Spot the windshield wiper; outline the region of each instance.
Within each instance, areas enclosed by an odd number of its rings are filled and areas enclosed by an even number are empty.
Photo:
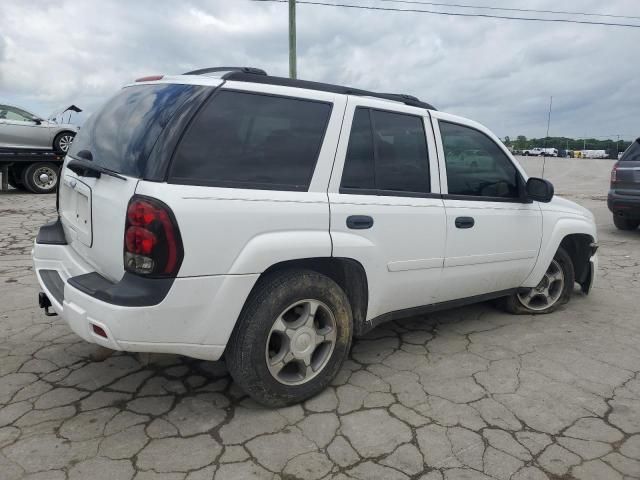
[[[103,174],[126,181],[126,177],[106,168],[87,162],[74,159],[69,161],[66,166],[68,168],[80,176],[86,177],[99,178]]]

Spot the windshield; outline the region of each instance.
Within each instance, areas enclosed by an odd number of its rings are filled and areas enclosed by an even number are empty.
[[[0,119],[26,121],[35,120],[36,116],[24,110],[14,106],[0,105]]]
[[[73,142],[69,155],[78,158],[86,158],[87,154],[78,156],[78,152],[85,150],[90,152],[94,164],[125,175],[141,178],[144,174],[148,157],[161,132],[182,104],[201,87],[192,85],[172,84],[147,84],[126,87],[113,97],[97,112],[87,120]]]
[[[639,138],[629,146],[620,159],[620,161],[631,161],[640,162],[640,138]]]

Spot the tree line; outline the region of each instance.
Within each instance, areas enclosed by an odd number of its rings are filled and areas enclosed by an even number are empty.
[[[520,135],[513,141],[509,136],[505,137],[504,142],[506,146],[511,147],[515,150],[524,150],[536,147],[553,148],[570,151],[581,150],[605,150],[613,158],[617,157],[618,152],[622,152],[627,149],[632,142],[627,140],[607,139],[605,140],[592,138],[582,139],[576,139],[565,137],[528,138],[525,136]]]

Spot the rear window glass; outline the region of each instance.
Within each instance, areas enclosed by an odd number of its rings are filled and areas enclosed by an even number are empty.
[[[72,156],[78,158],[78,152],[85,150],[91,152],[93,163],[128,176],[140,177],[144,176],[147,159],[160,134],[173,115],[187,99],[202,87],[191,85],[169,84],[127,86],[113,97],[97,112],[86,121],[75,138],[69,153]]]
[[[331,104],[323,102],[270,95],[232,91],[221,91],[206,104],[183,137],[172,162],[171,181],[177,183],[242,188],[306,191],[311,181],[331,110]]]
[[[621,161],[629,161],[640,162],[640,138],[632,143],[624,153],[620,160]]]

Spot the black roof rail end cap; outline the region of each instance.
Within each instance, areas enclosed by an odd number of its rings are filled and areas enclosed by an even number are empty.
[[[182,75],[200,75],[209,73],[222,72],[241,72],[250,74],[267,76],[267,72],[262,69],[254,67],[209,67],[186,72]]]

